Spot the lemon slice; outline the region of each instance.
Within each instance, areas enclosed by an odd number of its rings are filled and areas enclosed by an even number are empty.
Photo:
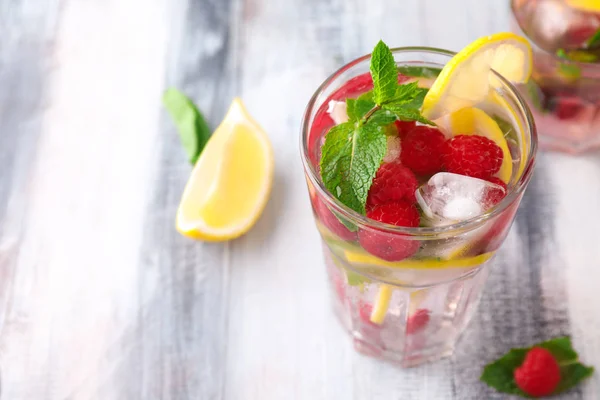
[[[526,82],[531,75],[532,65],[532,50],[526,39],[512,33],[499,33],[475,40],[454,56],[443,69],[424,99],[422,113],[424,117],[434,120],[465,107],[473,106],[486,98],[491,84],[495,85],[495,78],[491,73],[492,68],[510,81],[518,83]]]
[[[503,161],[497,176],[504,182],[508,184],[511,178],[513,169],[512,158],[507,142],[502,131],[494,120],[483,111],[474,107],[468,107],[452,113],[449,118],[449,123],[451,131],[454,135],[462,134],[469,135],[475,134],[486,137],[494,142],[502,149],[503,155]]]
[[[419,269],[433,269],[456,268],[466,268],[476,266],[488,260],[493,256],[493,252],[486,253],[475,256],[455,259],[443,259],[439,258],[423,259],[412,259],[395,262],[389,262],[366,253],[348,250],[344,252],[347,262],[353,263],[378,266],[381,267],[402,268]]]
[[[571,7],[579,10],[591,12],[600,12],[600,2],[597,0],[566,0],[566,3]]]
[[[235,238],[247,232],[259,217],[267,202],[272,185],[274,166],[272,147],[266,134],[248,114],[240,99],[236,98],[232,103],[223,121],[209,140],[195,166],[184,191],[176,217],[176,226],[179,232],[188,237],[211,241],[220,241]]]
[[[478,106],[490,115],[495,115],[508,121],[513,129],[517,129],[516,135],[521,156],[516,176],[520,177],[525,168],[527,158],[526,156],[529,152],[529,145],[526,136],[525,129],[521,121],[521,119],[509,104],[506,99],[493,90],[486,101]]]

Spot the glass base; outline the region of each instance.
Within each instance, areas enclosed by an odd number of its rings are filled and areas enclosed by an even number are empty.
[[[402,367],[410,367],[437,360],[451,355],[458,340],[476,310],[480,295],[488,275],[489,268],[487,263],[474,268],[470,273],[453,281],[418,289],[386,284],[363,277],[357,277],[355,272],[347,272],[341,260],[326,248],[324,250],[333,297],[333,307],[335,315],[352,337],[355,349],[362,354],[392,362]]]

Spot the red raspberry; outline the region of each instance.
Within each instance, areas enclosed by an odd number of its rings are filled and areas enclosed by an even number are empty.
[[[414,121],[401,121],[397,120],[396,122],[395,120],[395,125],[398,132],[399,138],[404,139],[408,133],[416,127],[416,122]]]
[[[553,111],[557,118],[561,120],[569,120],[575,118],[584,108],[584,104],[578,98],[574,97],[566,97],[557,97],[551,101],[552,105],[550,107]]]
[[[445,169],[449,172],[482,179],[488,179],[498,172],[502,164],[503,158],[503,154],[502,149],[491,140],[485,137],[477,135],[457,135],[446,142],[443,158]]]
[[[486,201],[485,201],[488,206],[491,207],[497,204],[506,196],[507,192],[507,186],[501,179],[496,177],[493,177],[486,180],[503,188],[503,190],[497,189],[493,189],[488,191]]]
[[[338,236],[342,239],[348,241],[354,241],[356,238],[356,232],[351,231],[343,224],[339,220],[319,197],[315,196],[313,199],[313,204],[314,210],[318,218],[322,224],[332,232]]]
[[[415,203],[415,192],[418,186],[417,180],[412,171],[402,165],[398,162],[391,162],[382,164],[376,174],[369,192],[366,205],[368,211],[378,205],[384,204],[392,201],[405,200]]]
[[[549,395],[553,393],[560,381],[560,368],[554,356],[546,349],[539,347],[533,347],[527,354],[522,365],[514,371],[514,378],[519,388],[529,395],[535,397],[540,397]]]
[[[419,309],[410,315],[407,321],[406,332],[408,334],[412,334],[417,332],[423,329],[428,323],[430,319],[430,311],[426,309]]]
[[[417,174],[428,175],[433,174],[442,170],[442,155],[445,144],[445,137],[438,129],[424,126],[417,126],[409,132],[401,143],[401,160],[403,164]]]
[[[358,234],[360,243],[363,248],[370,253],[384,260],[391,261],[399,261],[413,255],[419,249],[419,243],[402,235],[378,231],[371,229],[361,229]],[[367,217],[381,222],[398,226],[415,227],[419,225],[419,212],[413,203],[402,199],[401,201],[393,202],[378,206],[367,212]]]
[[[361,301],[358,306],[359,316],[362,322],[374,327],[379,327],[381,326],[371,321],[371,316],[373,307],[370,303],[365,303]]]

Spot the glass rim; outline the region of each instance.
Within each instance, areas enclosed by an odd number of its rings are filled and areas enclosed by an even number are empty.
[[[300,149],[302,161],[305,172],[313,186],[326,204],[342,216],[352,222],[358,222],[359,227],[364,226],[387,232],[407,235],[428,237],[451,233],[458,231],[474,229],[507,209],[525,189],[532,175],[538,141],[535,123],[531,112],[524,99],[516,88],[496,71],[491,70],[515,98],[518,105],[524,112],[523,118],[531,139],[526,163],[521,174],[501,202],[484,213],[475,217],[449,225],[429,227],[404,227],[392,225],[370,219],[346,206],[328,192],[314,168],[308,156],[308,141],[311,126],[309,123],[310,117],[315,107],[317,99],[332,82],[343,73],[371,58],[370,52],[342,66],[322,82],[311,97],[305,109],[301,122]],[[430,47],[409,46],[389,49],[395,54],[399,53],[418,52],[453,57],[456,53],[448,50]]]
[[[519,28],[523,35],[535,50],[540,52],[552,58],[556,61],[564,64],[577,66],[583,68],[592,70],[595,69],[600,69],[600,62],[588,62],[572,60],[560,57],[554,51],[554,53],[539,46],[523,28],[516,16],[514,6],[515,0],[510,1],[511,16],[512,18]]]

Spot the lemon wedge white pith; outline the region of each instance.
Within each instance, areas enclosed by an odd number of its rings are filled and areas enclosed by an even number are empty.
[[[259,217],[267,202],[272,185],[274,166],[272,147],[267,136],[260,126],[250,117],[240,99],[236,98],[232,103],[223,121],[210,138],[195,166],[184,191],[176,217],[176,226],[179,232],[186,236],[201,240],[218,241],[232,239],[241,235],[248,231]]]

